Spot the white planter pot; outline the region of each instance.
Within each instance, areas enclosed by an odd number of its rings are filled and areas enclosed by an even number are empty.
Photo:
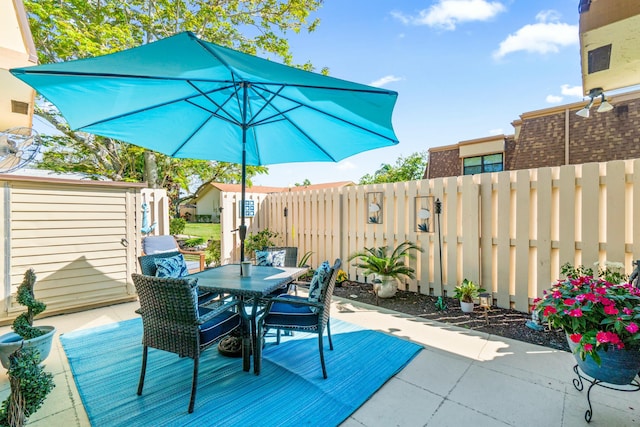
[[[460,301],[462,311],[466,313],[470,313],[474,311],[474,304],[472,301],[471,303]]]
[[[396,278],[385,276],[377,276],[376,278],[382,282],[378,283],[374,283],[373,286],[374,290],[379,298],[390,298],[396,295],[397,289],[397,285],[398,283]]]
[[[53,337],[56,331],[56,328],[52,326],[38,326],[37,328],[47,332],[46,334],[39,337],[28,340],[23,340],[21,336],[13,332],[0,336],[0,361],[3,367],[7,369],[9,368],[9,355],[22,346],[23,348],[34,347],[39,351],[41,361],[44,361],[49,354],[51,347]]]

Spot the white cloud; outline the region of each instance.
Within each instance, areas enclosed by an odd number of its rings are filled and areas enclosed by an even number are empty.
[[[348,160],[344,160],[339,162],[338,162],[336,166],[338,170],[350,170],[357,169],[357,165],[352,162]]]
[[[577,44],[579,40],[578,26],[557,22],[559,16],[557,12],[553,11],[542,11],[536,17],[538,23],[525,25],[513,34],[510,34],[505,40],[501,42],[498,50],[493,53],[494,59],[500,59],[510,53],[521,51],[544,54],[549,53],[556,53],[563,47]]]
[[[392,12],[392,16],[405,24],[424,25],[446,30],[454,30],[458,24],[466,22],[479,21],[487,21],[506,9],[504,5],[498,1],[478,0],[440,0],[428,9],[423,9],[415,16],[406,15],[400,12]]]
[[[493,129],[489,130],[489,135],[500,135],[504,134],[504,130],[501,128],[495,128],[497,129]]]
[[[547,95],[546,100],[547,103],[556,104],[562,102],[563,98],[562,96],[552,95]]]
[[[576,97],[582,99],[583,97],[582,86],[571,86],[567,84],[563,84],[560,88],[561,94],[563,96],[557,95],[553,95],[551,94],[546,96],[546,102],[552,104],[558,104],[564,100],[564,96]]]
[[[391,75],[388,75],[370,83],[369,85],[371,86],[378,87],[382,87],[390,83],[403,80],[402,78]]]
[[[571,86],[567,84],[563,84],[561,87],[561,91],[562,95],[583,98],[583,93],[582,86]]]

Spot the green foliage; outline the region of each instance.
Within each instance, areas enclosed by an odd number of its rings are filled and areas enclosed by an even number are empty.
[[[46,304],[35,299],[34,294],[34,287],[36,280],[36,276],[33,269],[29,269],[25,272],[23,280],[17,291],[17,302],[23,306],[27,307],[27,311],[19,315],[13,322],[13,331],[25,339],[30,339],[38,337],[46,333],[38,328],[33,326],[33,321],[35,317],[43,312],[46,308]]]
[[[458,299],[463,302],[472,303],[474,302],[474,299],[478,298],[480,292],[485,292],[485,289],[481,288],[476,284],[474,282],[467,279],[464,279],[462,283],[455,288],[454,297]]]
[[[293,63],[287,38],[289,33],[312,32],[318,27],[319,19],[310,19],[311,14],[322,6],[322,0],[225,0],[213,2],[204,0],[136,0],[124,2],[120,0],[104,0],[97,2],[89,2],[85,0],[69,0],[62,2],[52,0],[24,0],[31,29],[41,63],[56,62],[108,53],[136,46],[170,36],[181,31],[191,31],[203,39],[252,54],[259,51],[279,57],[287,64]],[[313,68],[309,63],[300,67],[309,70]]]
[[[340,284],[347,280],[348,279],[348,275],[347,274],[344,270],[340,269],[337,274],[336,279],[336,283]]]
[[[567,262],[561,266],[561,274],[568,278],[573,279],[581,277],[598,277],[610,283],[615,284],[625,283],[628,282],[629,276],[624,273],[624,264],[617,262],[605,261],[603,265],[598,262],[594,263],[597,274],[594,274],[594,269],[583,265],[575,266]]]
[[[448,307],[441,296],[439,296],[435,304],[436,310],[441,311],[447,310]]]
[[[302,257],[298,264],[298,267],[306,267],[309,260],[313,253],[312,251],[307,251]]]
[[[252,258],[254,251],[263,249],[267,247],[275,246],[273,239],[278,236],[278,233],[271,231],[267,228],[266,228],[256,233],[250,233],[245,240],[244,245],[245,255]]]
[[[184,246],[189,247],[187,248],[192,248],[196,247],[205,243],[205,239],[202,237],[198,236],[198,237],[189,238],[184,241]]]
[[[598,276],[593,276],[593,269],[581,266],[575,267],[568,263],[561,266],[561,271],[567,278],[558,280],[549,290],[544,290],[543,297],[534,299],[534,309],[540,319],[547,322],[551,328],[560,328],[565,331],[572,343],[576,345],[575,351],[584,361],[588,354],[600,365],[599,351],[613,348],[639,351],[640,339],[640,290],[625,282],[628,278],[621,271],[624,266],[620,263],[605,263],[604,267],[598,267]]]
[[[413,251],[423,252],[423,249],[411,242],[405,241],[392,250],[390,255],[388,247],[366,248],[362,251],[352,254],[347,261],[358,260],[353,265],[358,268],[364,269],[364,275],[377,274],[375,275],[397,278],[407,277],[412,279],[415,278],[415,270],[411,267],[405,264],[405,258],[415,259],[415,255]]]
[[[12,426],[23,425],[24,421],[38,410],[55,385],[52,374],[44,371],[40,358],[39,352],[33,347],[19,349],[9,356],[10,364],[8,372],[11,388],[11,393],[0,407],[0,426]],[[18,413],[24,413],[24,420],[15,419]],[[13,407],[17,402],[22,405],[21,410]]]
[[[368,184],[382,183],[401,182],[422,179],[426,168],[428,152],[416,152],[405,158],[401,156],[396,161],[395,165],[386,164],[382,164],[378,170],[373,175],[369,174],[363,176],[360,180],[359,184],[363,185]]]
[[[205,261],[207,265],[211,265],[218,266],[221,264],[221,240],[211,240],[209,244],[205,250]]]
[[[179,234],[183,234],[186,225],[186,221],[182,218],[171,218],[170,221],[170,234],[175,235]]]

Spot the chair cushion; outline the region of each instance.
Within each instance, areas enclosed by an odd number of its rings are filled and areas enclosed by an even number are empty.
[[[275,251],[271,250],[266,250],[264,251],[256,251],[256,265],[261,266],[268,266],[281,267],[285,266],[286,250],[279,250]]]
[[[255,251],[256,259],[256,265],[261,266],[271,266],[272,264],[272,259],[271,252],[267,251]]]
[[[178,253],[178,254],[170,257],[162,258],[157,258],[153,260],[156,265],[156,277],[164,277],[177,278],[182,277],[188,275],[188,271],[186,263],[182,254]]]
[[[241,324],[241,318],[238,312],[225,311],[199,326],[200,334],[200,345],[205,346],[232,331]]]
[[[147,255],[166,252],[177,251],[178,247],[175,238],[171,235],[162,235],[160,236],[148,236],[142,239],[142,248],[143,252]]]
[[[286,250],[279,250],[277,251],[271,251],[271,266],[278,267],[284,267],[285,265]]]
[[[318,325],[318,314],[312,311],[310,306],[295,304],[295,300],[306,301],[305,297],[289,295],[284,295],[278,298],[286,299],[292,302],[275,302],[271,307],[268,314],[266,314],[264,322],[266,325],[279,326],[296,326],[303,327]]]
[[[329,279],[330,273],[331,268],[328,262],[329,261],[325,261],[315,271],[309,286],[308,300],[311,302],[318,302],[323,288],[327,283]],[[313,312],[317,310],[315,307],[311,307]]]

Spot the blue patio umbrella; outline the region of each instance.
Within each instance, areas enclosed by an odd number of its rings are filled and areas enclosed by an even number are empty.
[[[59,63],[12,69],[13,75],[30,85],[57,107],[67,120],[71,128],[121,140],[174,157],[224,161],[242,164],[241,223],[240,227],[241,259],[244,260],[246,165],[264,165],[293,162],[324,161],[336,162],[357,153],[398,143],[392,127],[391,116],[397,97],[396,92],[308,72],[203,41],[190,32],[184,32],[149,44],[103,56]]]

